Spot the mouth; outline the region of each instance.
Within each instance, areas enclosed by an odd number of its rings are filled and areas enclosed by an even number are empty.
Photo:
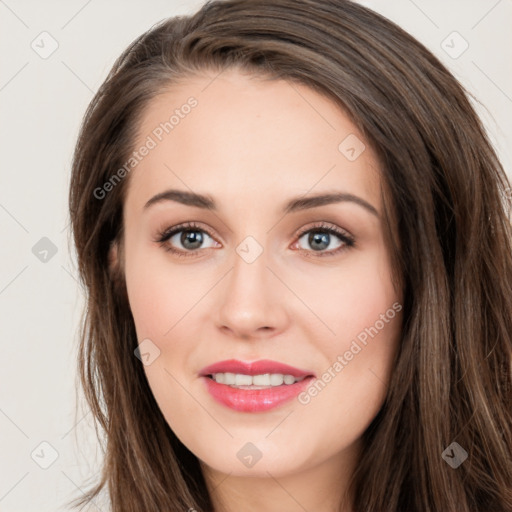
[[[292,385],[305,379],[306,377],[297,378],[292,375],[288,374],[271,373],[252,375],[227,372],[223,373],[216,373],[207,376],[219,384],[224,384],[239,389],[265,389],[285,385]]]
[[[292,399],[302,391],[315,377],[313,372],[304,371],[297,368],[274,361],[262,360],[250,363],[234,360],[216,363],[203,369],[200,374],[205,383],[206,389],[215,400],[230,409],[242,412],[263,412],[277,407]]]

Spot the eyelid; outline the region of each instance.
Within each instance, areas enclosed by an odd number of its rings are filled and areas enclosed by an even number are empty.
[[[319,231],[322,230],[343,236],[349,239],[353,239],[354,238],[349,232],[344,229],[337,226],[326,221],[318,221],[312,224],[314,225],[309,225],[300,229],[295,236],[299,238],[310,231],[317,230]]]
[[[343,245],[335,249],[328,251],[316,251],[300,249],[299,250],[308,256],[315,257],[325,257],[334,256],[350,248],[355,246],[355,237],[346,230],[326,221],[318,221],[311,225],[302,228],[295,236],[296,240],[292,245],[294,246],[298,245],[299,240],[306,234],[312,231],[323,231],[336,236],[342,241]]]
[[[309,256],[316,257],[333,256],[355,245],[355,239],[348,231],[335,225],[325,221],[318,221],[313,224],[302,228],[295,234],[292,246],[296,246],[301,238],[310,231],[323,231],[336,236],[342,241],[343,245],[335,249],[328,251],[315,251],[298,248],[299,252],[305,253]],[[172,226],[162,231],[158,231],[158,235],[154,241],[161,244],[165,250],[174,254],[180,257],[194,257],[214,248],[210,247],[187,251],[180,249],[174,249],[165,243],[176,234],[183,231],[198,231],[206,233],[209,237],[217,243],[219,243],[216,238],[209,229],[194,221],[189,221]]]
[[[209,237],[215,240],[215,238],[212,234],[208,228],[204,227],[198,223],[194,221],[188,221],[173,226],[162,231],[158,231],[156,242],[163,242],[167,240],[175,234],[181,231],[191,230],[202,231],[206,233]]]
[[[171,245],[167,243],[174,235],[183,231],[198,231],[206,233],[208,236],[218,244],[216,237],[212,235],[209,229],[194,221],[188,221],[186,222],[180,223],[166,229],[159,229],[153,241],[160,244],[164,250],[175,256],[182,258],[191,258],[198,257],[206,251],[213,249],[213,247],[204,248],[191,251],[187,251],[182,249],[172,247]]]

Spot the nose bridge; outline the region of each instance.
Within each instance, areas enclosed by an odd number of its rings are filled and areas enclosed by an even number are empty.
[[[268,254],[262,245],[253,236],[247,236],[235,249],[235,254],[233,260],[233,270],[229,279],[230,296],[237,297],[238,301],[245,300],[255,301],[257,302],[264,299],[267,294],[268,278],[269,270],[267,269],[268,259]]]
[[[233,267],[224,285],[218,306],[220,325],[228,328],[239,337],[247,338],[262,328],[281,329],[285,316],[282,302],[278,300],[278,285],[275,278],[267,267],[269,263],[268,253],[264,248],[254,237],[248,236],[236,248],[233,257]]]

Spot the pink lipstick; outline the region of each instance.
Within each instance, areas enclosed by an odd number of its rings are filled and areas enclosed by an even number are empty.
[[[213,364],[202,369],[199,375],[203,378],[207,390],[216,401],[234,410],[242,412],[263,412],[277,407],[292,399],[305,389],[315,376],[313,372],[301,370],[295,367],[274,361],[268,360],[261,360],[253,362],[244,362],[236,360],[227,360]]]

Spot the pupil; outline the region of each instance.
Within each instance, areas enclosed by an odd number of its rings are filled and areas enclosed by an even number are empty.
[[[184,247],[190,249],[196,249],[201,245],[202,241],[202,234],[197,231],[184,231],[181,236],[181,242]],[[193,246],[187,245],[189,241]]]
[[[329,244],[329,233],[320,233],[316,232],[318,233],[311,233],[309,237],[309,242],[312,248],[315,249],[315,245],[318,244],[322,245],[323,244],[325,246],[317,247],[318,251],[319,250],[325,249]]]
[[[202,242],[202,234],[197,231],[183,231],[181,238],[181,242],[183,246],[192,249],[198,248]],[[309,242],[313,249],[322,250],[329,246],[329,233],[321,233],[317,232],[315,233],[311,233],[309,237]],[[191,246],[187,244],[190,242]]]

